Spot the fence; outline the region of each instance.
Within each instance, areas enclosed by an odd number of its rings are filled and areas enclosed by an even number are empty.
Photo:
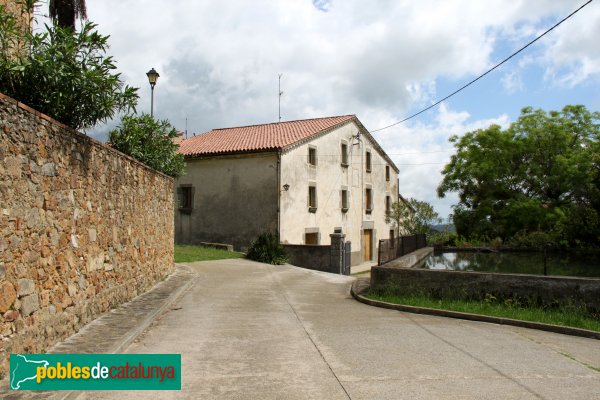
[[[393,240],[389,239],[385,239],[379,240],[378,265],[381,265],[388,262],[417,250],[426,246],[426,234],[416,234],[418,235],[405,236],[399,237]]]

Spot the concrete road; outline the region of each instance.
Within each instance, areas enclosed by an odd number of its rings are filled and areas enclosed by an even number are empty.
[[[353,278],[315,272],[289,266],[270,266],[242,260],[225,260],[193,264],[198,276],[195,286],[181,298],[178,304],[159,318],[127,351],[131,353],[182,353],[182,392],[83,392],[78,399],[349,399],[600,399],[600,341],[505,326],[404,313],[371,307],[357,302],[350,297],[349,290]]]

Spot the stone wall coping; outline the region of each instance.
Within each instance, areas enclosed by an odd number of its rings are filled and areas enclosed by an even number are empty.
[[[78,137],[79,139],[87,141],[92,144],[116,153],[121,157],[141,166],[146,169],[164,177],[168,178],[174,181],[174,178],[152,168],[138,160],[100,141],[80,132],[75,129],[60,122],[47,115],[40,112],[19,101],[8,96],[0,92],[0,99],[14,105],[18,108],[30,113],[50,124],[62,129]]]
[[[416,266],[420,264],[423,260],[434,252],[434,247],[423,247],[425,248],[418,249],[410,253],[409,253],[378,266],[374,266],[371,268],[398,269],[415,269]]]

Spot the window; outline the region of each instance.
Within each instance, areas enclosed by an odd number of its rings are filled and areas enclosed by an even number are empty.
[[[371,172],[371,153],[372,152],[368,151],[366,153],[366,158],[365,162],[366,168],[366,172]]]
[[[386,181],[390,181],[390,168],[387,164],[385,170]]]
[[[317,206],[317,199],[316,186],[309,186],[308,191],[308,204],[309,212],[316,212]]]
[[[305,244],[310,245],[318,245],[319,243],[319,236],[318,232],[314,232],[316,233],[305,233]]]
[[[349,204],[348,191],[347,189],[342,189],[341,194],[341,208],[342,212],[347,212],[349,208]]]
[[[372,190],[371,188],[367,188],[365,191],[365,207],[367,214],[370,214],[372,210],[372,203],[373,205],[372,198]]]
[[[178,207],[180,212],[190,214],[193,208],[193,193],[194,191],[192,185],[182,185],[177,189],[178,195]]]
[[[390,248],[394,248],[395,246],[395,241],[396,243],[395,236],[395,232],[394,230],[390,230],[389,232]]]
[[[316,166],[317,164],[317,152],[316,148],[312,147],[309,147],[308,158],[308,163],[313,166]]]
[[[344,167],[348,167],[348,146],[346,143],[342,143],[341,146],[341,165]]]
[[[386,196],[385,202],[385,206],[386,214],[388,214],[391,210],[391,198],[390,196]]]

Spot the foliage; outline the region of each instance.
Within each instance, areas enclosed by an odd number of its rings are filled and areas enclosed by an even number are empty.
[[[49,0],[49,14],[54,24],[64,28],[69,28],[75,31],[75,22],[77,18],[82,19],[87,19],[86,4],[85,0]]]
[[[562,111],[547,112],[524,107],[518,120],[505,130],[495,124],[488,128],[466,133],[463,137],[453,136],[450,140],[457,150],[443,170],[444,178],[438,188],[438,195],[442,197],[449,192],[458,192],[460,202],[454,208],[454,222],[459,235],[499,238],[506,242],[518,235],[528,235],[534,232],[545,232],[552,243],[573,246],[598,243],[600,239],[600,113],[588,111],[584,106],[564,106]]]
[[[174,259],[176,263],[189,262],[213,260],[226,259],[241,258],[245,256],[242,253],[229,251],[208,247],[188,245],[175,245],[174,250]]]
[[[247,258],[256,261],[270,264],[279,265],[285,264],[288,260],[287,254],[279,242],[276,236],[270,233],[263,233],[254,241],[252,243],[247,254]]]
[[[552,307],[547,307],[531,304],[513,296],[499,299],[492,294],[487,293],[484,299],[466,299],[442,298],[425,294],[381,293],[370,292],[365,296],[371,299],[383,301],[391,303],[430,308],[455,311],[472,314],[477,314],[558,325],[576,327],[600,332],[600,320],[596,314],[587,310],[583,304],[571,303],[566,302]]]
[[[178,145],[172,141],[178,136],[176,129],[166,120],[158,121],[148,114],[143,114],[139,116],[128,115],[123,117],[119,127],[109,132],[109,142],[111,146],[139,160],[149,166],[168,175],[176,177],[181,175],[185,167],[183,154],[178,154]]]
[[[18,22],[18,18],[8,12],[4,6],[0,6],[0,91],[57,120],[76,129],[89,128],[100,122],[113,118],[117,112],[135,109],[138,97],[136,88],[124,86],[119,74],[113,72],[116,68],[112,58],[105,55],[108,45],[108,36],[103,36],[96,31],[96,24],[86,22],[78,33],[69,28],[53,27],[46,25],[42,32],[23,31]],[[34,1],[27,1],[33,5]]]
[[[433,231],[428,235],[427,240],[429,244],[434,245],[451,246],[455,246],[456,242],[457,236],[455,232],[451,232],[445,231],[441,232]]]
[[[429,203],[417,200],[413,198],[409,198],[406,202],[400,201],[392,203],[390,209],[386,214],[386,223],[393,223],[395,227],[399,228],[401,234],[413,235],[414,234],[430,234],[432,226],[441,222],[439,215]]]

